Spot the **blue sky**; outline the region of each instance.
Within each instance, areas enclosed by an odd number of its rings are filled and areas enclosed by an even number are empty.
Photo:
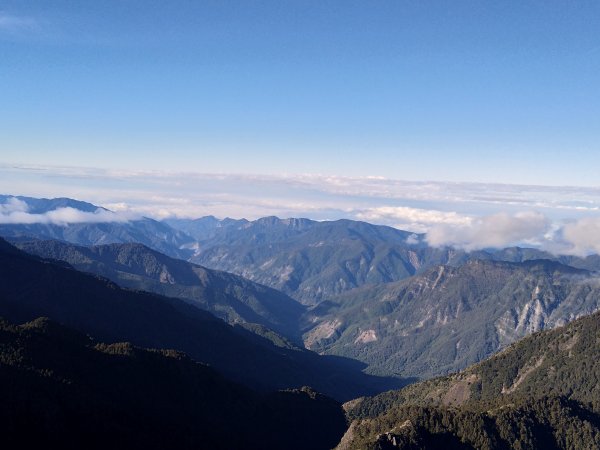
[[[574,254],[600,253],[600,75],[600,2],[594,1],[226,1],[135,0],[53,1],[0,1],[0,193],[38,197],[73,197],[110,208],[116,215],[94,215],[93,220],[127,220],[144,215],[157,218],[209,215],[254,218],[270,215],[319,219],[354,218],[426,234],[429,243],[470,249],[517,244],[538,246],[552,251]],[[42,217],[29,214],[23,203],[14,199],[0,206],[0,223],[91,220],[69,210]]]
[[[81,167],[258,174],[323,174],[341,176],[382,176],[395,179],[596,186],[600,155],[600,42],[598,2],[520,1],[234,1],[18,1],[0,1],[0,162]]]

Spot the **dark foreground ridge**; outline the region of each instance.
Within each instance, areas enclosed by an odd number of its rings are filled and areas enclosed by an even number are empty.
[[[43,317],[17,327],[0,319],[0,425],[4,448],[163,449],[167,448],[188,449],[331,449],[347,427],[340,404],[307,388],[262,394],[231,382],[207,366],[194,362],[182,353],[171,350],[146,350],[127,343],[104,344]]]

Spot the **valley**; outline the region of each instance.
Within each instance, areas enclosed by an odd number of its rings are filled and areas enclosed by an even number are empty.
[[[357,221],[317,222],[305,219],[220,220],[208,217],[192,221],[175,220],[159,223],[169,238],[156,245],[156,229],[143,219],[112,224],[80,224],[76,226],[0,225],[0,234],[10,241],[0,241],[0,316],[4,318],[7,342],[31,330],[42,330],[33,347],[11,352],[36,354],[35,345],[52,346],[55,333],[83,346],[72,352],[89,352],[92,365],[97,350],[147,360],[144,348],[162,349],[151,358],[169,357],[206,364],[227,384],[220,395],[239,401],[250,394],[252,408],[262,408],[274,398],[282,408],[292,407],[294,399],[306,403],[302,410],[320,409],[317,391],[331,397],[329,413],[341,426],[310,446],[326,448],[404,448],[428,447],[451,436],[450,445],[498,448],[515,439],[541,446],[544,441],[565,449],[557,433],[569,423],[570,437],[578,448],[598,439],[596,424],[597,404],[584,405],[586,398],[595,398],[593,367],[576,386],[558,382],[578,379],[576,366],[593,357],[593,330],[600,304],[596,257],[555,256],[532,248],[511,248],[470,252],[431,247],[413,234]],[[45,213],[55,206],[97,211],[92,205],[67,199],[46,200],[19,198]],[[246,443],[256,438],[275,448],[282,443],[259,428],[271,419],[260,412],[252,429],[239,436]],[[81,378],[82,389],[99,389],[91,379]],[[517,421],[528,421],[518,436],[512,434]],[[581,433],[575,429],[591,419],[592,427]],[[46,367],[48,363],[32,359],[27,365]],[[23,394],[19,391],[9,400],[16,403]],[[341,407],[335,401],[346,401],[344,420]],[[86,434],[86,422],[79,423],[79,432]],[[544,415],[546,408],[556,412],[550,419]],[[216,434],[209,445],[220,448]],[[7,362],[19,371],[24,363]],[[199,445],[190,434],[190,442],[178,445]],[[49,385],[33,380],[45,392]],[[124,415],[133,407],[122,405]],[[155,401],[169,404],[174,398]]]

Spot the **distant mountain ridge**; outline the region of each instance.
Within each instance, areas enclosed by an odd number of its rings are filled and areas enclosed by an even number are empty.
[[[56,239],[80,245],[99,245],[103,244],[137,242],[174,257],[186,259],[192,255],[195,240],[185,233],[174,229],[163,223],[149,218],[142,218],[135,220],[115,222],[73,223],[68,224],[42,223],[0,223],[0,236],[14,238]],[[93,213],[99,210],[107,211],[106,209],[89,203],[65,198],[43,199],[29,197],[1,195],[0,204],[5,203],[10,199],[16,199],[26,204],[30,214],[42,214],[62,208],[68,207],[84,212]]]
[[[361,222],[342,220],[331,222],[318,222],[305,219],[279,219],[275,217],[266,217],[252,222],[228,226],[212,238],[199,242],[198,251],[190,260],[209,267],[236,273],[250,279],[279,289],[305,304],[312,304],[363,284],[387,282],[410,276],[414,273],[414,266],[409,263],[414,251],[407,247],[406,239],[413,234],[387,227],[376,226]]]
[[[23,202],[27,205],[29,214],[41,214],[61,208],[73,208],[85,212],[94,212],[99,209],[106,210],[105,208],[94,205],[88,202],[63,197],[50,199],[46,198],[37,198],[22,196],[0,195],[0,204],[4,204],[13,199]]]
[[[547,259],[587,270],[600,270],[600,255],[592,255],[584,258],[572,256],[556,256],[537,249],[513,247],[497,250],[490,249],[467,252],[447,247],[439,248],[429,247],[421,235],[384,226],[349,220],[325,221],[318,222],[306,219],[280,219],[276,217],[266,217],[252,221],[227,219],[220,221],[212,216],[191,221],[204,227],[202,232],[195,235],[198,240],[197,250],[190,260],[211,268],[232,272],[282,291],[304,304],[313,305],[359,287],[399,281],[421,273],[434,266],[442,265],[459,266],[471,260],[486,260],[516,262],[540,259]],[[172,226],[188,230],[189,221],[169,221]]]
[[[243,219],[217,219],[213,215],[197,219],[167,219],[160,222],[148,218],[121,223],[72,224],[67,226],[43,224],[18,225],[0,224],[0,236],[15,238],[57,239],[83,246],[138,242],[167,255],[199,264],[208,268],[226,271],[281,291],[304,304],[312,305],[358,287],[402,280],[438,265],[458,266],[472,259],[503,260],[513,262],[521,262],[532,259],[551,259],[574,267],[600,271],[600,255],[594,255],[584,258],[569,256],[555,256],[536,249],[515,247],[498,250],[482,250],[469,253],[451,248],[434,248],[428,246],[421,235],[384,226],[349,220],[321,221],[299,218],[282,219],[272,216],[250,221]],[[36,199],[28,197],[18,197],[37,211],[46,211],[65,204],[92,213],[97,207],[88,203],[67,199]],[[0,200],[5,202],[10,196],[1,196]]]

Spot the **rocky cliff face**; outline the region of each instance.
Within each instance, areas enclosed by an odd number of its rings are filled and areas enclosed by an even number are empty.
[[[430,377],[461,369],[490,355],[527,334],[561,325],[600,308],[600,285],[593,273],[546,260],[515,263],[473,260],[459,267],[442,266],[434,267],[422,274],[400,282],[356,289],[322,304],[308,312],[305,323],[305,344],[315,351],[357,358],[370,365],[370,370],[379,373],[396,373],[408,377]]]

